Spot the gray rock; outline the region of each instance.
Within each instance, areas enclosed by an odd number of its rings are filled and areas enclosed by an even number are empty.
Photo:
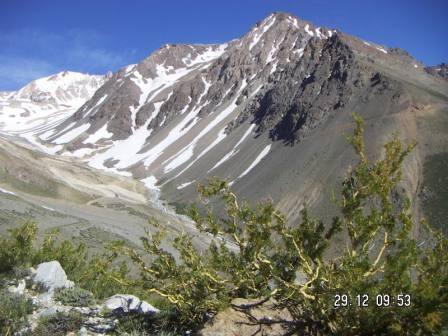
[[[81,315],[90,316],[94,316],[98,314],[99,314],[100,310],[98,308],[82,307],[73,307],[73,310],[81,314]]]
[[[9,292],[14,293],[21,295],[23,295],[25,291],[26,287],[26,283],[24,279],[23,279],[21,280],[20,280],[17,286],[9,286],[8,289]]]
[[[39,313],[39,317],[44,317],[54,315],[58,313],[66,313],[70,311],[72,309],[69,307],[57,305],[54,305],[43,310]]]
[[[50,262],[42,263],[38,265],[36,272],[33,278],[34,283],[41,285],[48,291],[51,292],[58,288],[71,288],[75,285],[73,282],[68,280],[65,272],[58,261],[52,261]]]
[[[102,307],[108,310],[113,314],[117,314],[118,315],[131,313],[146,314],[154,314],[159,312],[159,310],[148,303],[139,299],[139,298],[133,295],[117,294],[107,299],[104,303]]]

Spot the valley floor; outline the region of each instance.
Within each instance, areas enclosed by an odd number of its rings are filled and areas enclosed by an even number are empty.
[[[28,143],[19,145],[11,139],[0,139],[0,231],[3,235],[7,229],[14,227],[29,219],[37,221],[42,233],[55,228],[60,229],[61,237],[83,242],[93,250],[99,249],[105,242],[118,239],[123,239],[133,246],[140,246],[140,237],[145,235],[146,230],[151,231],[155,229],[148,224],[149,219],[155,219],[174,236],[176,233],[185,232],[193,236],[199,235],[193,222],[185,216],[178,215],[170,207],[155,199],[154,192],[146,188],[141,182],[125,177],[103,172],[89,167],[83,163],[71,158],[56,158],[30,150]],[[199,247],[211,238],[203,236],[195,241]]]

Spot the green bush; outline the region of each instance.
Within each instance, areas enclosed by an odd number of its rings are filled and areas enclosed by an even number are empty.
[[[67,314],[61,313],[60,312],[53,315],[43,317],[39,320],[38,325],[33,331],[33,335],[38,336],[66,336],[70,332],[78,331],[82,326],[84,319],[81,314],[75,312],[71,312]]]
[[[136,314],[124,315],[118,318],[118,324],[114,334],[118,335],[141,336],[168,336],[181,335],[182,328],[176,328],[176,320],[172,313],[166,311],[162,311],[155,315],[144,315]],[[170,331],[166,330],[170,329]]]
[[[26,222],[23,226],[14,229],[8,230],[10,236],[7,238],[0,237],[0,273],[5,273],[10,272],[17,266],[29,263],[33,252],[33,244],[34,244],[37,232],[37,225],[32,222]]]
[[[58,241],[58,231],[47,234],[41,247],[35,250],[33,257],[33,264],[37,264],[43,262],[51,260],[58,260],[65,271],[69,279],[75,282],[79,287],[84,288],[92,292],[95,298],[101,299],[115,294],[121,292],[130,292],[133,288],[133,284],[130,280],[126,280],[129,271],[125,263],[117,261],[118,255],[114,253],[105,252],[101,254],[97,254],[92,256],[88,256],[85,245],[81,244],[75,245],[69,241]]]
[[[72,288],[65,288],[57,289],[54,295],[54,299],[64,305],[79,307],[86,307],[90,306],[95,305],[95,300],[93,296],[92,292],[78,287]]]
[[[114,252],[109,252],[88,256],[85,245],[81,244],[76,245],[66,240],[58,241],[58,231],[53,231],[44,236],[44,241],[40,245],[36,243],[38,230],[37,224],[33,222],[27,222],[19,227],[9,231],[9,236],[0,238],[0,276],[13,275],[15,269],[24,268],[53,260],[59,261],[64,269],[69,279],[81,287],[91,291],[96,298],[104,298],[120,292],[138,293],[134,282],[126,278],[128,274],[128,268],[124,262],[118,262],[118,255]]]
[[[33,307],[31,300],[25,298],[24,296],[9,292],[4,289],[0,291],[0,334],[6,336],[12,335],[18,331],[22,328],[26,326],[27,320],[27,315],[32,313]]]
[[[293,227],[286,225],[285,216],[268,201],[253,207],[240,202],[224,181],[213,180],[206,186],[200,186],[199,191],[205,201],[203,208],[193,206],[189,212],[201,231],[211,233],[215,238],[206,252],[195,249],[191,237],[183,235],[174,238],[175,255],[163,249],[160,244],[165,237],[163,230],[141,240],[151,259],[130,248],[121,249],[140,267],[143,287],[170,302],[178,324],[185,329],[198,328],[207,318],[230,304],[231,300],[236,297],[274,299],[280,309],[286,309],[293,319],[283,322],[291,334],[318,335],[424,335],[440,333],[447,322],[448,292],[448,242],[440,232],[434,232],[422,222],[420,226],[428,231],[423,242],[417,242],[412,235],[415,225],[410,213],[410,202],[406,199],[396,203],[396,190],[401,178],[401,165],[414,146],[404,147],[396,137],[386,144],[383,158],[372,163],[365,153],[362,120],[356,116],[356,127],[349,141],[359,157],[359,162],[351,169],[341,185],[338,203],[340,214],[327,225],[311,216],[306,209],[302,211],[301,222]],[[213,209],[207,205],[213,197],[220,197],[224,202],[225,216],[217,218]],[[328,256],[328,248],[336,239],[346,241],[346,245],[339,255]],[[396,300],[387,307],[376,306],[376,296],[385,294]],[[346,295],[352,305],[335,308],[336,295]],[[370,299],[367,307],[357,307],[357,295],[368,295]],[[409,295],[411,302],[410,307],[398,304],[403,295]]]

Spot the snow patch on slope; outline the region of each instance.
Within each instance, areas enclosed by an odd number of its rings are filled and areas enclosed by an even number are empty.
[[[250,50],[258,43],[261,38],[271,27],[275,22],[276,18],[272,16],[270,16],[262,26],[262,28],[261,32],[257,31],[259,30],[257,29],[255,34],[249,46],[249,50]],[[269,21],[270,19],[270,23]]]
[[[190,185],[195,182],[197,181],[194,180],[192,181],[186,182],[181,184],[177,186],[177,189],[180,190]]]
[[[154,177],[156,176],[150,176],[141,180],[145,185],[148,189],[155,190],[160,190],[158,186],[157,185],[158,180]]]
[[[73,140],[82,134],[90,128],[90,124],[89,123],[85,123],[69,131],[58,137],[54,140],[52,142],[56,144],[64,144],[69,142]]]
[[[93,107],[84,114],[84,117],[86,117],[93,113],[106,99],[107,98],[107,94],[103,96],[97,101],[97,102],[94,107]]]
[[[107,139],[113,136],[113,133],[108,132],[107,129],[107,124],[106,124],[94,133],[90,135],[87,139],[83,141],[84,144],[91,143],[89,144],[93,144],[95,143],[101,139]]]
[[[50,154],[54,154],[60,150],[61,146],[44,145],[39,141],[57,137],[55,143],[60,144],[68,142],[75,138],[86,130],[85,126],[68,132],[58,138],[58,134],[62,134],[75,125],[74,123],[55,134],[57,127],[62,124],[75,113],[77,109],[93,96],[97,89],[107,80],[107,76],[94,76],[73,72],[64,72],[36,80],[31,82],[19,90],[6,95],[0,95],[0,130],[12,136],[19,136],[27,140],[40,151]]]
[[[239,146],[252,132],[256,125],[257,124],[251,124],[250,126],[235,146],[235,148]]]
[[[2,188],[0,188],[0,192],[4,193],[5,194],[17,195],[15,193]]]
[[[206,51],[198,55],[195,59],[191,60],[190,58],[186,58],[182,59],[189,67],[196,65],[200,63],[207,63],[219,57],[225,52],[228,45],[228,44],[224,43],[226,44],[220,44],[217,49],[216,47],[215,49],[211,46],[206,49]]]
[[[236,97],[225,109],[218,113],[218,115],[210,122],[207,125],[190,143],[186,148],[192,147],[196,146],[197,142],[204,136],[224,120],[230,116],[234,111],[237,107],[236,101],[237,101],[239,94],[247,85],[246,79],[244,79]],[[225,131],[225,127],[218,132],[217,138],[211,143],[192,161],[181,171],[175,176],[175,178],[181,175],[203,156],[219,143],[226,137]]]
[[[239,148],[238,150],[232,149],[232,150],[222,157],[212,168],[208,170],[208,173],[212,171],[217,168],[225,162],[227,161],[239,152]]]
[[[312,37],[314,36],[314,32],[313,31],[309,29],[309,24],[307,24],[304,28],[305,32]]]
[[[147,138],[151,135],[152,129],[148,130],[147,128],[152,119],[158,114],[160,107],[164,102],[159,102],[155,104],[155,110],[147,122],[126,139],[114,141],[110,148],[104,152],[95,154],[88,162],[92,167],[116,172],[122,174],[129,174],[117,169],[123,169],[135,163],[139,160],[139,156],[137,153],[141,150],[145,143]],[[104,162],[108,160],[116,161],[115,168],[108,168],[104,166]]]
[[[227,161],[239,152],[239,149],[236,148],[241,145],[244,141],[252,132],[256,124],[251,124],[244,134],[243,135],[230,152],[229,152],[225,155],[210,169],[209,168],[208,173],[217,168],[225,162]]]
[[[262,151],[251,164],[244,172],[237,177],[237,179],[239,179],[243,177],[249,173],[254,167],[258,165],[261,160],[268,154],[271,148],[271,146],[270,144],[266,146]]]
[[[166,137],[156,145],[154,146],[148,151],[143,154],[144,158],[144,163],[147,168],[170,146],[178,140],[184,135],[197,123],[198,119],[197,115],[202,108],[205,104],[204,102],[202,105],[198,106],[188,113],[182,121],[174,127],[172,129]],[[206,81],[202,78],[205,86],[204,90],[200,97],[198,98],[198,102],[200,102],[203,96],[207,94],[209,87],[210,89],[211,84]],[[187,109],[188,105],[184,108]]]

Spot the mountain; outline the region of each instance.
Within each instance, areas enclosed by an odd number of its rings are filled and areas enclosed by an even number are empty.
[[[26,137],[30,141],[35,142],[32,134],[35,132],[40,132],[51,129],[70,116],[83,104],[92,97],[96,90],[103,85],[108,76],[91,75],[74,72],[65,71],[54,75],[32,81],[18,91],[8,92],[0,92],[0,131],[10,134],[19,134]]]
[[[434,155],[448,156],[448,83],[441,77],[428,73],[428,69],[405,51],[362,40],[339,31],[316,26],[286,13],[275,13],[258,23],[241,38],[217,45],[179,45],[167,44],[139,63],[125,67],[102,82],[90,99],[84,97],[84,103],[76,111],[70,110],[55,122],[32,128],[30,132],[37,146],[52,153],[80,158],[92,167],[133,177],[142,181],[151,189],[160,189],[162,197],[173,203],[186,203],[195,197],[194,185],[213,175],[228,179],[237,193],[250,200],[270,198],[295,221],[304,203],[311,205],[316,212],[330,216],[332,212],[331,190],[353,162],[354,157],[344,137],[353,128],[352,113],[357,112],[365,119],[369,153],[375,157],[380,153],[380,145],[396,131],[405,142],[417,140],[420,146],[406,162],[403,189],[419,199],[413,211],[420,216],[421,205],[436,194],[430,182],[435,170]],[[2,103],[5,109],[12,105],[10,95],[2,98]],[[437,197],[431,201],[435,204],[444,200]],[[448,215],[444,209],[438,216]]]

